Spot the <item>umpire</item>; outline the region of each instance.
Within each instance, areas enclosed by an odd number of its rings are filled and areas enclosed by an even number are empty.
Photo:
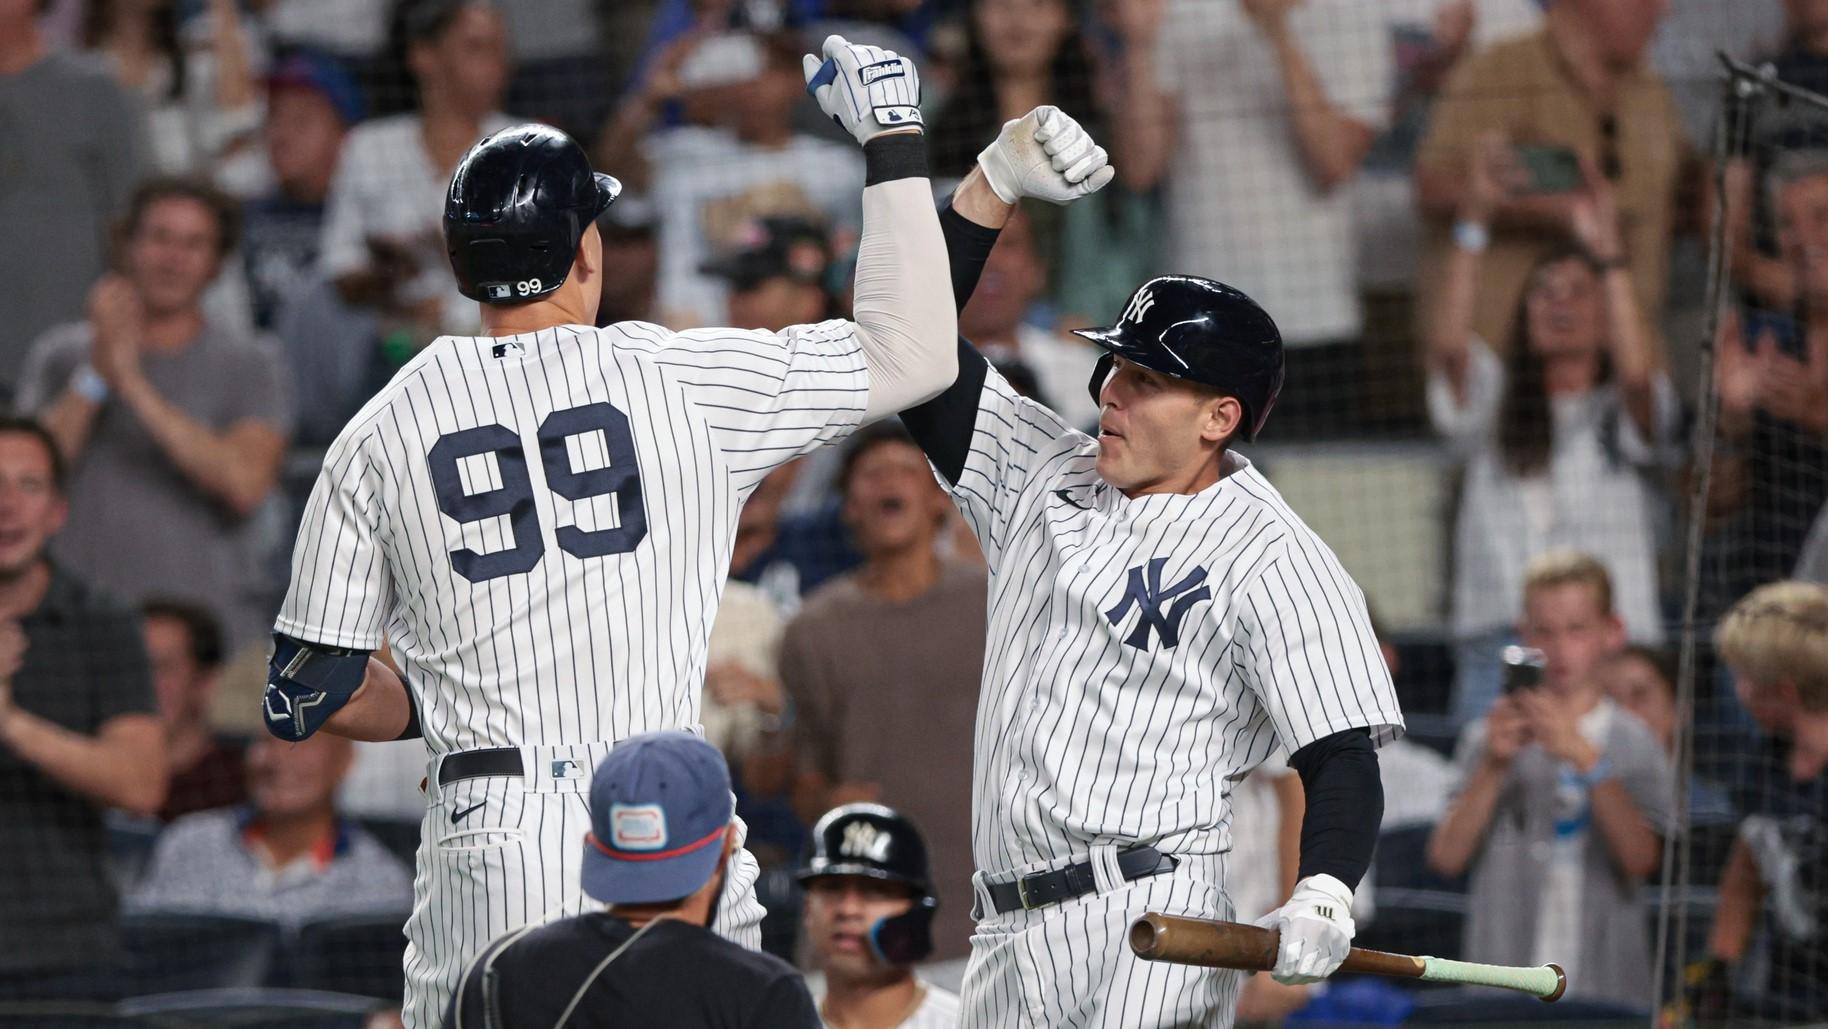
[[[820,1027],[820,1020],[799,972],[777,958],[741,948],[709,931],[735,840],[731,783],[725,760],[713,746],[687,732],[671,731],[634,736],[616,745],[597,770],[590,790],[591,832],[585,836],[581,876],[583,891],[609,908],[510,933],[490,944],[468,969],[445,1017],[446,1029],[539,1029],[647,1026],[716,1029]]]

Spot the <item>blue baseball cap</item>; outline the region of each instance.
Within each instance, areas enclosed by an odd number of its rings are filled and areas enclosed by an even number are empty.
[[[281,60],[271,71],[266,80],[269,92],[290,88],[315,92],[327,100],[346,124],[353,124],[362,120],[366,106],[362,93],[352,77],[335,58],[310,50],[297,50]]]
[[[711,880],[735,811],[729,771],[721,752],[701,738],[680,730],[636,735],[616,744],[594,774],[590,794],[592,830],[585,839],[581,884],[586,894],[609,905],[669,902],[691,895]]]

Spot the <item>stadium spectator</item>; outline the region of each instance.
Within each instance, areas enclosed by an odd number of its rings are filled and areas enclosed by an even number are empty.
[[[1690,972],[1688,998],[1697,1017],[1745,1022],[1762,1017],[1792,1023],[1828,1019],[1828,590],[1818,584],[1782,580],[1760,587],[1734,605],[1716,629],[1714,643],[1732,674],[1737,695],[1760,727],[1783,741],[1787,759],[1781,784],[1767,799],[1768,809],[1743,820],[1728,860],[1704,960]],[[1731,969],[1743,961],[1760,967],[1736,982]]]
[[[1687,140],[1667,86],[1644,57],[1663,9],[1664,0],[1559,0],[1547,9],[1542,30],[1499,42],[1461,61],[1436,104],[1416,164],[1418,205],[1428,224],[1420,277],[1419,309],[1426,318],[1444,301],[1438,284],[1459,245],[1488,246],[1473,319],[1474,330],[1500,355],[1512,349],[1514,311],[1540,259],[1573,236],[1583,190],[1569,155],[1598,170],[1614,189],[1622,217],[1623,259],[1636,289],[1640,316],[1655,320],[1664,309],[1669,246],[1682,176],[1693,168]],[[1516,158],[1523,187],[1500,200],[1484,228],[1456,224],[1482,148],[1480,136],[1497,131],[1512,146],[1532,148]]]
[[[820,817],[813,830],[812,852],[796,875],[804,888],[803,921],[810,963],[817,973],[807,983],[824,1025],[849,1029],[936,1029],[958,1026],[960,1011],[958,996],[918,976],[912,967],[930,954],[933,905],[945,906],[935,895],[927,849],[916,824],[894,810],[880,805],[859,803],[837,807]],[[944,901],[966,903],[964,898],[948,897]]]
[[[737,32],[681,37],[657,56],[608,122],[595,151],[595,163],[653,202],[659,218],[659,303],[662,322],[675,327],[727,323],[724,284],[699,270],[711,255],[735,241],[737,229],[752,219],[770,215],[817,215],[844,232],[859,226],[863,163],[854,147],[796,132],[792,126],[793,110],[806,99],[799,41],[791,36]],[[682,103],[691,123],[663,129],[660,112],[676,101]]]
[[[957,179],[971,171],[984,141],[995,137],[1002,125],[1045,103],[1057,106],[1101,139],[1107,113],[1120,120],[1122,96],[1099,88],[1108,78],[1096,60],[1080,24],[1080,5],[1066,0],[972,0],[962,5],[964,37],[954,85],[930,127],[933,169],[938,176]],[[1123,284],[1145,278],[1156,270],[1155,238],[1156,218],[1153,197],[1129,189],[1122,178],[1114,186],[1063,207],[1035,201],[1024,204],[1045,276],[1043,289],[1060,308],[1061,324],[1088,325],[1106,311],[1120,309],[1128,297]]]
[[[333,280],[320,266],[320,248],[332,179],[348,130],[364,116],[365,104],[353,80],[335,60],[317,53],[299,50],[282,61],[268,78],[268,115],[264,129],[267,157],[276,182],[273,189],[247,203],[241,253],[256,325],[275,334],[284,347],[295,390],[298,419],[296,442],[303,445],[326,446],[382,379],[377,352],[379,320],[373,309],[348,305]]]
[[[831,264],[830,244],[825,229],[812,219],[790,216],[768,216],[749,220],[737,227],[723,252],[701,266],[700,271],[727,283],[728,324],[738,329],[764,329],[778,332],[789,326],[823,321],[832,315],[832,300],[825,280]]]
[[[1126,2],[1124,68],[1127,115],[1116,122],[1115,166],[1121,179],[1140,189],[1163,183],[1166,188],[1164,266],[1181,273],[1210,276],[1242,289],[1275,315],[1287,349],[1287,384],[1275,408],[1279,436],[1334,430],[1363,410],[1356,392],[1363,379],[1360,345],[1363,324],[1355,278],[1357,252],[1348,183],[1356,176],[1374,138],[1388,120],[1394,79],[1380,5],[1348,0],[1243,0],[1235,5],[1179,0],[1166,4]]]
[[[476,306],[461,296],[449,273],[441,225],[444,196],[457,161],[480,138],[511,124],[500,108],[510,72],[502,15],[485,0],[411,0],[400,17],[406,61],[417,90],[418,112],[375,119],[354,127],[345,143],[329,193],[320,254],[322,270],[335,280],[346,301],[377,309],[397,336],[394,357],[402,362],[416,348],[442,332],[474,331],[477,326]]]
[[[214,617],[204,607],[184,601],[154,599],[141,605],[142,628],[164,731],[169,779],[166,799],[157,816],[167,822],[194,812],[238,804],[246,799],[245,747],[238,742],[224,739],[212,730],[208,716],[224,655],[222,634]]]
[[[1678,760],[1677,737],[1679,710],[1677,701],[1675,669],[1662,651],[1639,644],[1629,644],[1602,661],[1597,672],[1609,697],[1621,708],[1636,716],[1652,733],[1674,764]],[[1732,803],[1726,790],[1715,781],[1689,774],[1686,815],[1689,825],[1726,823],[1734,817]]]
[[[141,96],[146,106],[153,169],[166,174],[212,176],[232,152],[251,146],[261,118],[251,41],[243,29],[236,0],[208,0],[202,16],[185,23],[183,6],[175,2],[148,3],[143,0],[89,0],[81,32],[83,45],[104,58],[122,85]]]
[[[413,901],[412,872],[367,832],[340,816],[333,799],[350,765],[353,745],[346,738],[320,734],[297,744],[262,737],[251,744],[247,754],[247,806],[192,813],[174,822],[160,836],[148,868],[126,904],[130,910],[199,913],[265,919],[293,931],[309,921],[341,916],[398,912],[403,923]]]
[[[1772,196],[1758,185],[1767,182],[1777,161],[1787,152],[1828,148],[1828,121],[1821,112],[1805,105],[1776,104],[1763,107],[1753,128],[1751,159],[1735,161],[1728,178],[1736,218],[1733,223],[1732,258],[1728,266],[1735,280],[1761,306],[1780,311],[1794,310],[1797,299],[1794,271],[1779,247],[1777,219]],[[1820,93],[1828,90],[1828,3],[1823,0],[1788,0],[1784,3],[1785,43],[1768,64],[1781,81]],[[1709,81],[1711,95],[1719,90]]]
[[[581,840],[583,893],[609,907],[505,935],[484,949],[467,970],[444,1018],[445,1027],[573,1025],[581,1029],[638,1024],[695,1029],[738,1025],[817,1029],[821,1024],[799,973],[780,959],[744,949],[708,931],[712,909],[722,889],[728,860],[738,843],[728,771],[717,749],[686,732],[643,734],[617,743],[595,773],[590,790],[590,832]]]
[[[51,51],[36,21],[44,4],[38,0],[0,0],[0,121],[13,141],[6,148],[6,173],[0,176],[0,223],[7,227],[7,243],[0,247],[0,280],[8,284],[7,316],[0,328],[0,394],[12,395],[29,344],[42,332],[81,307],[84,295],[107,264],[111,231],[148,159],[143,109],[137,99],[121,87],[100,61],[88,56]]]
[[[1464,952],[1492,962],[1524,965],[1555,961],[1580,972],[1571,976],[1567,995],[1644,1007],[1651,1005],[1652,951],[1637,889],[1659,866],[1662,833],[1672,827],[1673,772],[1651,730],[1607,699],[1597,673],[1600,660],[1623,644],[1623,627],[1612,605],[1612,587],[1604,567],[1590,556],[1558,550],[1533,561],[1523,583],[1522,640],[1546,656],[1541,686],[1507,692],[1462,732],[1456,752],[1460,788],[1428,844],[1427,864],[1445,877],[1471,872]]]
[[[1493,280],[1484,273],[1489,259],[1476,245],[1455,246],[1427,339],[1428,403],[1431,420],[1467,468],[1456,525],[1452,617],[1458,671],[1453,710],[1462,721],[1479,715],[1498,693],[1498,652],[1510,639],[1527,562],[1552,548],[1575,546],[1592,553],[1607,567],[1618,589],[1619,610],[1630,638],[1651,643],[1663,638],[1657,574],[1657,498],[1648,478],[1676,442],[1680,416],[1679,399],[1665,369],[1657,336],[1646,329],[1624,261],[1620,219],[1606,181],[1596,178],[1574,202],[1577,244],[1545,251],[1514,304],[1517,342],[1505,357],[1476,327],[1476,312]],[[1485,225],[1504,198],[1508,151],[1500,138],[1487,136],[1462,194],[1461,223]]]
[[[1719,402],[1708,516],[1716,523],[1706,556],[1709,609],[1717,612],[1761,583],[1782,579],[1793,571],[1810,528],[1828,499],[1828,325],[1808,313],[1828,306],[1828,150],[1794,151],[1778,160],[1770,179],[1781,250],[1799,290],[1795,316],[1754,309],[1724,322],[1718,346],[1715,382]]]
[[[32,349],[22,376],[17,406],[42,418],[71,467],[69,523],[52,550],[73,572],[131,602],[175,594],[207,605],[221,622],[231,648],[267,635],[272,601],[255,548],[251,516],[273,491],[293,418],[290,398],[274,347],[229,333],[205,319],[199,299],[236,239],[237,208],[214,188],[187,180],[153,179],[135,191],[124,231],[121,274],[106,276],[91,292],[88,319],[51,329]]]
[[[59,529],[67,511],[62,462],[50,436],[33,422],[0,419],[0,825],[5,825],[0,867],[0,1000],[109,998],[120,987],[112,970],[118,959],[115,889],[109,876],[103,812],[112,807],[151,817],[165,799],[165,756],[147,660],[135,616],[46,558],[46,544]]]
[[[1033,303],[1040,298],[1046,284],[1045,270],[1036,251],[1029,218],[1019,211],[1004,225],[968,304],[960,313],[960,332],[993,362],[1017,361],[1031,369],[1046,405],[1072,424],[1085,429],[1095,425],[1099,412],[1086,387],[1096,354],[1075,337],[1064,337],[1025,320]]]
[[[597,221],[603,252],[603,290],[598,310],[598,325],[605,326],[623,321],[654,321],[657,317],[657,284],[659,261],[657,237],[657,212],[646,198],[626,193]]]
[[[512,46],[514,69],[508,88],[507,108],[522,116],[556,127],[589,145],[610,109],[629,69],[614,67],[603,50],[603,16],[615,5],[597,0],[543,0],[535,4],[500,3]]]
[[[972,861],[970,845],[971,750],[985,635],[985,571],[979,566],[941,560],[935,545],[952,512],[922,453],[896,421],[863,429],[850,442],[839,478],[843,517],[864,556],[864,565],[821,586],[789,625],[782,645],[781,677],[794,703],[796,744],[803,767],[799,808],[808,818],[843,802],[874,801],[889,804],[924,828],[933,857],[936,889],[945,897],[970,897]],[[934,928],[936,958],[963,957],[972,927],[966,903],[942,907]],[[899,732],[887,727],[921,725],[919,733]]]

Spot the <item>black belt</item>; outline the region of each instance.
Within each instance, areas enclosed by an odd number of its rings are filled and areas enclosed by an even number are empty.
[[[996,913],[1035,909],[1097,891],[1092,862],[1086,860],[1058,870],[1036,873],[1011,882],[986,885]],[[1123,881],[1128,882],[1171,871],[1178,865],[1178,859],[1143,844],[1119,852],[1116,860]]]
[[[522,777],[524,772],[520,749],[511,747],[472,750],[448,754],[440,761],[437,775],[438,785],[442,787],[466,779],[501,776]]]

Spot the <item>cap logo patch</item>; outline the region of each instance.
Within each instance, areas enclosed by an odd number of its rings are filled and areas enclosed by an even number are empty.
[[[657,805],[626,805],[616,804],[611,806],[611,844],[620,850],[651,851],[664,848],[668,839],[664,809]]]
[[[866,822],[856,822],[846,827],[838,850],[842,856],[878,863],[886,863],[893,839],[891,835]]]
[[[1138,291],[1131,300],[1123,316],[1123,321],[1133,324],[1139,323],[1153,305],[1154,301],[1152,293],[1147,287]]]

